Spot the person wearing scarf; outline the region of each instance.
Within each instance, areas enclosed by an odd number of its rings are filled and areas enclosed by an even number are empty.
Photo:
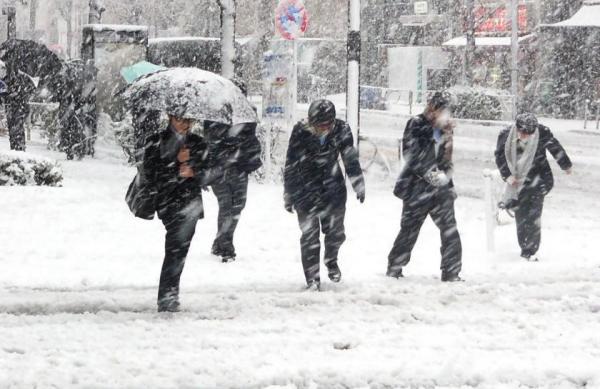
[[[429,100],[424,113],[410,119],[406,126],[402,140],[402,147],[405,158],[405,163],[394,188],[394,194],[403,200],[403,205],[400,231],[388,256],[387,277],[403,278],[403,269],[409,262],[421,228],[426,218],[430,216],[440,231],[442,247],[441,278],[442,282],[451,282],[462,281],[459,275],[462,268],[462,245],[455,218],[454,202],[457,197],[452,179],[453,169],[452,157],[453,147],[453,132],[454,126],[450,118],[450,100],[443,92],[436,92]]]
[[[495,155],[496,164],[506,185],[502,200],[499,206],[504,209],[514,210],[516,219],[518,240],[521,248],[521,257],[530,261],[538,261],[537,253],[539,249],[541,240],[541,219],[545,196],[552,190],[554,183],[553,175],[546,156],[546,151],[550,152],[557,161],[559,165],[567,174],[571,174],[572,163],[564,149],[548,128],[538,123],[537,117],[530,113],[524,113],[517,116],[515,124],[502,131],[499,135]]]

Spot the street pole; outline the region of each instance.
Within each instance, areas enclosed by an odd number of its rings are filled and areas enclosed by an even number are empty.
[[[359,150],[360,138],[360,69],[361,43],[361,36],[360,32],[361,24],[361,0],[349,0],[348,4],[349,24],[347,47],[348,64],[347,75],[346,121],[352,130],[356,141],[357,150]]]
[[[235,57],[235,9],[236,7],[235,0],[217,0],[221,9],[221,75],[226,78],[231,79],[234,77],[235,73],[234,63]]]
[[[16,39],[17,34],[16,33],[16,7],[13,5],[7,6],[2,8],[2,14],[7,16],[7,39]]]
[[[100,24],[102,21],[102,14],[105,10],[105,8],[102,3],[101,0],[90,0],[89,2],[89,6],[88,23],[91,24]]]
[[[475,20],[474,9],[475,5],[474,0],[465,0],[466,28],[466,44],[464,52],[463,65],[463,85],[471,85],[472,79],[472,73],[473,57],[476,49],[475,32]]]
[[[519,48],[518,41],[518,0],[511,0],[511,83],[512,105],[512,116],[514,120],[517,114],[518,102],[518,76],[519,78],[518,59]]]
[[[291,128],[293,127],[297,109],[298,93],[298,37],[295,37],[292,42],[293,43],[292,64],[292,75],[291,79],[290,88],[291,102],[287,120],[288,119],[287,128]]]

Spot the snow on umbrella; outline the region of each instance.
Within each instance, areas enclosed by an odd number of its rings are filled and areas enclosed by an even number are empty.
[[[142,61],[128,67],[122,68],[120,73],[127,83],[130,84],[140,77],[149,74],[162,70],[166,70],[166,68],[146,61]]]
[[[208,120],[232,125],[236,124],[257,122],[256,112],[241,90],[229,80],[214,73],[195,68],[174,68],[156,72],[139,78],[126,89],[125,94],[130,106],[147,110],[169,111],[175,107],[183,110],[183,117],[198,120]]]
[[[49,78],[56,76],[60,71],[62,67],[62,62],[58,56],[42,44],[30,40],[10,39],[0,45],[0,60],[5,61],[7,72],[13,74],[24,73],[31,78],[38,78],[44,81]]]

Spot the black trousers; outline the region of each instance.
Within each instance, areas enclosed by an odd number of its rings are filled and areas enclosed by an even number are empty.
[[[26,104],[7,104],[6,108],[7,120],[7,124],[9,131],[9,141],[11,150],[25,151],[26,147],[26,143],[25,122],[29,113],[29,106]]]
[[[517,237],[522,251],[522,255],[528,257],[535,255],[539,250],[541,239],[541,220],[543,209],[544,199],[544,195],[540,193],[535,193],[519,197],[518,205],[515,211],[515,216],[517,227]]]
[[[166,229],[165,244],[165,255],[161,271],[158,295],[158,304],[165,300],[176,299],[178,295],[180,280],[186,259],[199,217],[202,212],[202,200],[194,200],[186,206],[179,210],[174,211],[170,211],[163,215],[162,221]]]
[[[448,192],[442,192],[433,195],[423,201],[404,201],[403,206],[401,224],[401,229],[388,256],[388,271],[396,271],[407,265],[411,258],[411,254],[423,224],[429,214],[440,231],[441,243],[441,271],[450,274],[459,274],[462,267],[462,246],[455,218],[454,203],[454,196]]]
[[[218,247],[224,255],[228,255],[235,256],[235,249],[233,244],[234,234],[238,224],[242,211],[245,207],[247,198],[248,184],[248,174],[235,170],[226,173],[224,180],[211,186],[217,199],[219,207],[218,220],[218,231],[212,247]]]
[[[324,257],[324,262],[327,267],[337,263],[339,250],[346,238],[344,228],[345,206],[337,208],[331,208],[321,211],[307,211],[297,210],[297,214],[300,227],[302,234],[300,239],[302,263],[307,284],[313,280],[320,281],[320,235],[321,229],[325,236],[324,239],[325,250]]]

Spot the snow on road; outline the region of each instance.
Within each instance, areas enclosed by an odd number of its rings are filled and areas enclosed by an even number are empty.
[[[205,195],[207,218],[200,223],[182,276],[182,312],[176,315],[155,313],[156,290],[163,252],[163,228],[160,222],[132,218],[122,198],[134,173],[111,148],[101,148],[97,159],[73,163],[35,143],[32,152],[60,159],[65,174],[64,188],[0,188],[0,388],[89,388],[394,388],[398,387],[451,388],[600,388],[600,241],[600,218],[595,204],[600,185],[594,141],[565,134],[563,141],[581,162],[572,178],[556,172],[557,187],[546,202],[540,264],[520,261],[513,224],[497,229],[497,253],[489,256],[485,251],[483,207],[475,171],[490,164],[489,142],[483,142],[479,151],[457,145],[457,184],[462,195],[457,202],[457,217],[463,242],[465,283],[448,285],[439,282],[439,237],[431,221],[427,221],[403,281],[384,278],[387,254],[399,227],[401,204],[390,192],[391,182],[378,183],[368,180],[367,201],[362,205],[349,195],[346,242],[339,258],[345,280],[339,285],[325,284],[323,293],[304,293],[296,218],[283,211],[281,186],[251,184],[248,204],[236,236],[239,261],[225,265],[208,253],[216,228],[216,202],[211,194]],[[8,149],[7,140],[0,137],[0,150]]]

